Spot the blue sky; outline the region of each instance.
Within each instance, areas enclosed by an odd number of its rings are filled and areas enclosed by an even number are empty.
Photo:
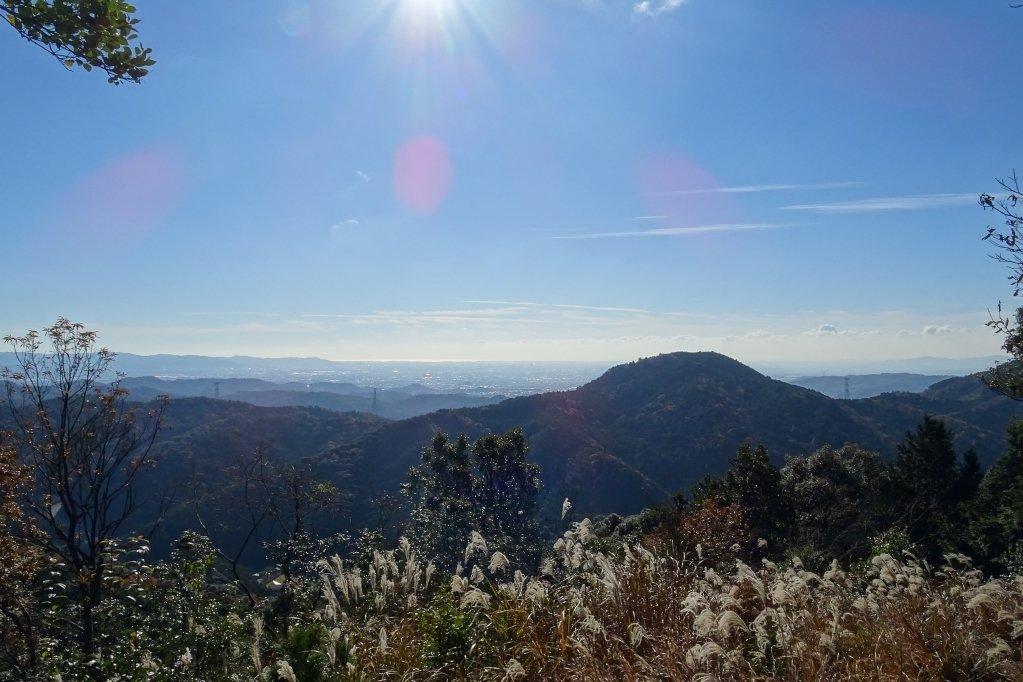
[[[1011,292],[980,238],[989,221],[974,199],[1019,162],[1019,89],[1012,85],[1023,13],[1004,2],[628,0],[319,0],[173,3],[139,0],[140,33],[159,61],[143,85],[111,87],[100,74],[70,73],[11,31],[0,33],[3,90],[0,192],[7,297],[0,313],[0,331],[24,331],[65,315],[97,327],[110,347],[133,352],[322,356],[333,359],[626,359],[672,350],[714,349],[745,360],[823,360],[982,355],[997,351],[998,341],[984,326],[988,309]]]

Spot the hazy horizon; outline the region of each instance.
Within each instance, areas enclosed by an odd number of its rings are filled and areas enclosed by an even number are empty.
[[[474,363],[543,364],[585,364],[626,363],[633,362],[650,356],[611,358],[596,360],[574,359],[506,359],[502,358],[482,359],[469,359],[387,358],[375,359],[340,357],[333,358],[313,355],[273,355],[267,356],[242,354],[224,355],[212,355],[193,353],[136,353],[125,350],[110,349],[115,356],[128,356],[140,358],[158,358],[162,357],[179,358],[228,359],[254,359],[272,361],[321,361],[329,363],[375,363],[470,364]],[[1003,351],[989,355],[947,356],[919,355],[875,360],[854,357],[842,358],[835,362],[851,364],[874,364],[879,366],[919,360],[960,361],[1001,359],[1008,359]],[[789,361],[766,358],[751,358],[747,360],[738,357],[727,355],[746,364],[771,363],[796,365],[801,364],[812,364],[818,361],[794,359]],[[717,352],[710,350],[681,350],[654,354]]]
[[[168,354],[140,355],[114,351],[118,355],[111,369],[130,377],[154,376],[166,379],[205,379],[258,378],[276,382],[307,381],[347,382],[366,387],[394,388],[420,382],[432,388],[490,394],[520,395],[575,388],[599,376],[612,367],[644,359],[638,358],[601,361],[571,360],[477,360],[473,361],[397,359],[391,360],[335,360],[312,357],[279,357],[180,355]],[[963,358],[920,357],[879,361],[849,359],[835,362],[748,360],[732,358],[768,376],[784,380],[813,377],[911,374],[934,376],[960,376],[986,370],[1004,359],[1001,355]],[[10,354],[0,352],[0,363],[13,364]]]

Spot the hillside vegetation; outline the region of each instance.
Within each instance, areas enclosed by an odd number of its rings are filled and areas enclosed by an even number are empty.
[[[947,380],[920,394],[890,394],[866,400],[840,401],[765,376],[736,361],[715,353],[672,353],[616,367],[577,390],[514,398],[493,406],[440,412],[386,425],[350,446],[337,447],[323,456],[323,474],[333,478],[332,470],[351,477],[355,489],[374,495],[395,490],[417,458],[421,446],[437,431],[475,436],[521,427],[531,442],[531,456],[542,468],[544,513],[548,518],[556,514],[561,500],[569,496],[583,513],[633,513],[692,485],[703,476],[722,472],[738,446],[747,439],[763,443],[779,465],[789,455],[810,452],[825,444],[840,445],[851,441],[893,457],[898,440],[928,413],[944,420],[955,434],[957,447],[976,450],[986,466],[1001,453],[1006,423],[1023,413],[1019,403],[987,390],[977,376]]]
[[[410,468],[418,462],[421,449],[438,431],[473,438],[521,427],[530,443],[530,459],[540,467],[539,517],[548,534],[555,527],[562,499],[569,497],[583,514],[631,514],[660,503],[704,477],[724,471],[739,445],[746,441],[762,442],[776,464],[828,444],[838,446],[852,441],[891,458],[902,435],[930,413],[949,425],[959,450],[975,449],[985,467],[1003,450],[1004,426],[1021,413],[1019,403],[989,391],[977,377],[951,378],[920,394],[889,394],[865,400],[839,401],[766,377],[729,358],[711,353],[674,353],[620,366],[579,389],[512,399],[478,409],[445,410],[410,419],[391,421],[367,414],[297,406],[262,407],[235,400],[179,397],[168,402],[153,453],[160,476],[140,482],[146,504],[134,527],[147,528],[157,515],[163,495],[170,495],[169,507],[153,541],[157,556],[165,556],[171,540],[184,529],[196,530],[193,508],[196,486],[212,492],[228,484],[227,471],[261,447],[277,462],[299,464],[336,488],[343,503],[337,512],[318,520],[321,531],[355,533],[380,521],[382,501],[392,506]],[[242,397],[264,381],[239,380],[229,390]],[[186,381],[190,392],[213,392],[213,380]],[[227,519],[220,533],[233,534],[238,529]],[[148,379],[138,379],[128,385],[151,386]],[[403,515],[400,508],[392,508],[387,515]],[[320,396],[318,392],[295,392],[303,396]],[[251,549],[246,555],[253,562],[258,555]]]
[[[95,334],[63,319],[42,332],[10,339],[23,370],[5,373],[4,430],[0,439],[0,680],[283,680],[292,682],[376,679],[785,679],[1020,679],[1023,671],[1023,432],[1016,403],[970,379],[946,380],[921,395],[890,394],[865,401],[839,401],[771,379],[716,353],[672,354],[623,365],[575,391],[528,397],[397,421],[364,414],[294,406],[269,408],[209,397],[134,403],[124,387],[107,379],[114,356],[95,346]],[[997,421],[1010,424],[1006,437],[994,433]]]

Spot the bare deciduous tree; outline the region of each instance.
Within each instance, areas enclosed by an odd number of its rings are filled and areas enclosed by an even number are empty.
[[[993,243],[996,248],[993,258],[1006,266],[1009,272],[1008,278],[1013,290],[1013,296],[1019,296],[1023,289],[1023,188],[1015,171],[1010,177],[998,181],[1001,195],[981,194],[980,203],[985,210],[992,211],[1002,219],[1002,226],[988,226],[984,239]],[[1023,399],[1023,306],[1010,315],[1003,312],[1003,306],[999,302],[996,314],[992,314],[988,326],[1003,337],[1003,348],[1012,359],[985,373],[984,380],[989,387],[1017,400]]]
[[[342,497],[337,488],[328,482],[316,479],[307,463],[281,462],[275,459],[269,444],[261,443],[251,453],[239,457],[224,470],[227,481],[212,490],[198,481],[193,482],[193,507],[198,524],[203,533],[212,539],[216,553],[226,564],[234,580],[244,592],[251,608],[258,604],[258,587],[242,566],[246,560],[273,566],[280,575],[270,583],[273,588],[288,590],[293,582],[339,540],[336,536],[320,537],[316,534],[316,520],[319,515],[340,510]]]
[[[3,402],[11,426],[10,441],[20,464],[28,468],[31,478],[22,504],[38,519],[46,549],[59,557],[71,574],[73,599],[77,601],[79,619],[74,625],[85,656],[94,654],[97,644],[96,608],[103,598],[110,543],[128,530],[128,521],[138,509],[137,482],[154,463],[150,454],[162,422],[165,400],[143,411],[127,404],[127,391],[120,386],[120,377],[112,374],[113,353],[96,345],[97,334],[61,317],[51,327],[4,339],[14,353],[16,366],[2,369],[4,388]]]
[[[248,577],[242,569],[242,559],[259,540],[259,536],[270,514],[265,495],[265,487],[262,483],[269,475],[270,460],[268,448],[260,443],[249,456],[239,457],[225,471],[229,482],[214,491],[207,490],[197,479],[192,484],[193,496],[192,501],[195,517],[204,535],[213,541],[213,547],[217,554],[227,565],[235,582],[244,592],[251,608],[257,605],[256,593]],[[212,528],[207,520],[210,510],[217,521],[216,527]],[[233,513],[228,514],[228,508],[233,509]]]

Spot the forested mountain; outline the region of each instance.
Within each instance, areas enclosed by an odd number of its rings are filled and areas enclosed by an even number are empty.
[[[214,454],[227,455],[252,449],[261,444],[269,446],[283,459],[292,460],[304,458],[323,450],[331,445],[356,441],[389,422],[385,419],[370,414],[353,412],[341,413],[331,410],[293,406],[259,407],[240,401],[199,398],[184,398],[169,400],[157,448],[161,462],[173,462],[194,459],[198,462],[218,459]]]
[[[196,525],[194,509],[197,487],[213,493],[226,487],[239,463],[251,458],[254,451],[262,447],[275,462],[298,462],[327,450],[357,441],[389,422],[370,414],[301,407],[258,407],[243,402],[202,398],[172,399],[166,406],[164,424],[153,452],[156,469],[140,479],[140,497],[145,505],[134,525],[136,529],[146,529],[158,514],[162,504],[167,508],[157,536],[157,548],[161,549],[181,532]],[[239,521],[245,510],[238,509],[232,514],[218,522],[222,527]]]
[[[370,502],[382,494],[395,494],[424,447],[438,430],[475,437],[521,426],[529,439],[532,458],[542,469],[544,513],[553,517],[561,500],[569,496],[581,513],[634,512],[686,488],[706,474],[721,473],[743,440],[762,441],[778,464],[790,455],[807,453],[825,444],[857,443],[890,457],[901,437],[928,413],[945,420],[956,434],[959,449],[975,448],[986,465],[1002,451],[1006,423],[1023,412],[1019,404],[986,389],[977,377],[951,378],[919,394],[892,393],[868,399],[844,401],[767,377],[734,360],[715,353],[671,353],[619,366],[576,390],[520,397],[483,407],[448,410],[392,422],[369,415],[300,407],[258,407],[241,402],[204,399],[173,399],[159,447],[161,484],[184,486],[194,474],[215,481],[221,467],[263,443],[282,459],[313,458],[317,475],[336,484],[348,497],[352,524],[368,523],[376,512]],[[324,403],[349,397],[325,392],[285,392],[284,399],[324,399]],[[272,402],[274,394],[242,391],[238,394]],[[238,387],[250,388],[246,379]]]
[[[633,512],[687,487],[705,474],[722,472],[740,443],[749,439],[764,443],[779,464],[788,455],[810,452],[823,444],[855,442],[888,456],[894,453],[896,443],[928,413],[944,419],[957,434],[958,448],[976,447],[983,463],[990,463],[1001,452],[1006,424],[1023,411],[1017,403],[985,389],[977,377],[949,379],[920,394],[889,394],[866,400],[838,401],[813,391],[768,378],[736,361],[716,353],[672,353],[615,367],[593,382],[571,391],[516,398],[492,406],[439,412],[386,425],[353,444],[334,448],[323,456],[322,475],[348,479],[353,489],[368,497],[397,489],[409,467],[419,460],[419,451],[438,429],[453,435],[464,432],[472,437],[522,426],[529,439],[532,459],[541,465],[546,514],[552,515],[563,497],[571,497],[580,513]]]

